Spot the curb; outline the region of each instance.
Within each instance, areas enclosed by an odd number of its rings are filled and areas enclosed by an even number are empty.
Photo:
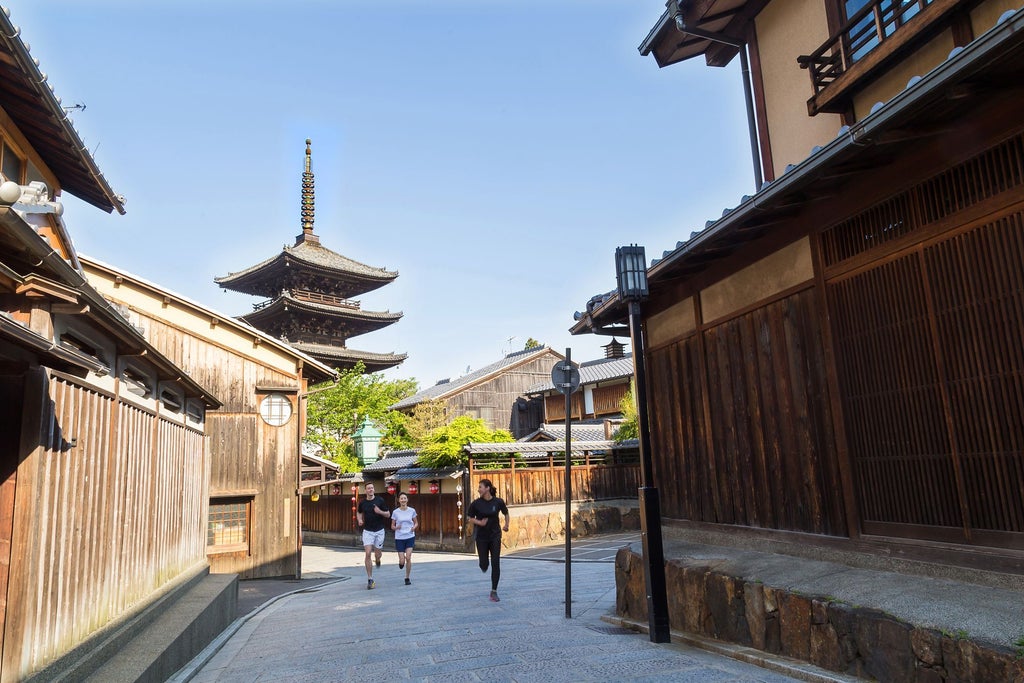
[[[237,631],[250,620],[278,601],[296,594],[316,592],[329,586],[352,579],[349,577],[340,577],[336,579],[307,588],[300,588],[271,598],[246,615],[235,620],[230,624],[198,654],[184,666],[167,679],[166,683],[187,683],[192,680],[207,663],[217,654]]]
[[[863,679],[822,669],[813,665],[748,647],[736,645],[679,631],[672,629],[670,646],[689,646],[746,663],[810,683],[861,683]],[[601,620],[612,625],[641,633],[649,633],[649,624],[613,615],[602,615]]]

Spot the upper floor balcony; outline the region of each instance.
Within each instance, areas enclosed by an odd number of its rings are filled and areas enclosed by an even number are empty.
[[[892,63],[921,46],[939,32],[950,26],[958,12],[963,12],[966,3],[961,0],[846,0],[847,10],[862,4],[827,41],[811,54],[798,57],[798,63],[810,73],[813,95],[808,102],[808,111],[811,116],[821,112],[843,113],[849,109],[852,96]]]

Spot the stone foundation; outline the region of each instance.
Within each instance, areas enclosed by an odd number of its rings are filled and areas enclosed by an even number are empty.
[[[712,567],[686,566],[671,560],[665,563],[671,629],[751,647],[811,663],[825,669],[883,681],[926,683],[968,683],[993,682],[1024,683],[1024,659],[1008,648],[909,624],[878,610],[861,608],[821,596],[809,596],[716,572]],[[627,546],[618,552],[616,560],[616,603],[618,615],[635,621],[648,622],[643,562],[640,555]]]

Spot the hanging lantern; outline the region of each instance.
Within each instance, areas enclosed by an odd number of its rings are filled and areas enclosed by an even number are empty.
[[[418,492],[418,486],[416,482],[410,482],[408,489],[408,493],[411,495],[416,495]]]
[[[397,487],[394,481],[389,481],[386,486],[386,490],[389,495],[393,495],[397,492]]]
[[[310,500],[315,503],[315,502],[319,501],[320,497],[320,493],[319,489],[313,489],[310,495]]]
[[[438,494],[440,491],[440,483],[436,480],[431,480],[429,487],[429,492],[432,494]]]
[[[339,486],[336,484],[331,487],[331,495],[340,495],[341,490]]]
[[[353,495],[357,495],[358,493],[358,485],[354,483],[351,486],[351,491]]]

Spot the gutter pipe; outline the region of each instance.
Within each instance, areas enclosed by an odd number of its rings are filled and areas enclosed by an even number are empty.
[[[698,28],[687,27],[683,14],[679,13],[675,19],[676,27],[681,33],[704,39],[736,48],[739,54],[747,118],[748,132],[754,173],[755,187],[755,192],[759,191],[763,183],[760,153],[752,95],[752,87],[746,43],[729,37],[719,33],[708,32]]]

